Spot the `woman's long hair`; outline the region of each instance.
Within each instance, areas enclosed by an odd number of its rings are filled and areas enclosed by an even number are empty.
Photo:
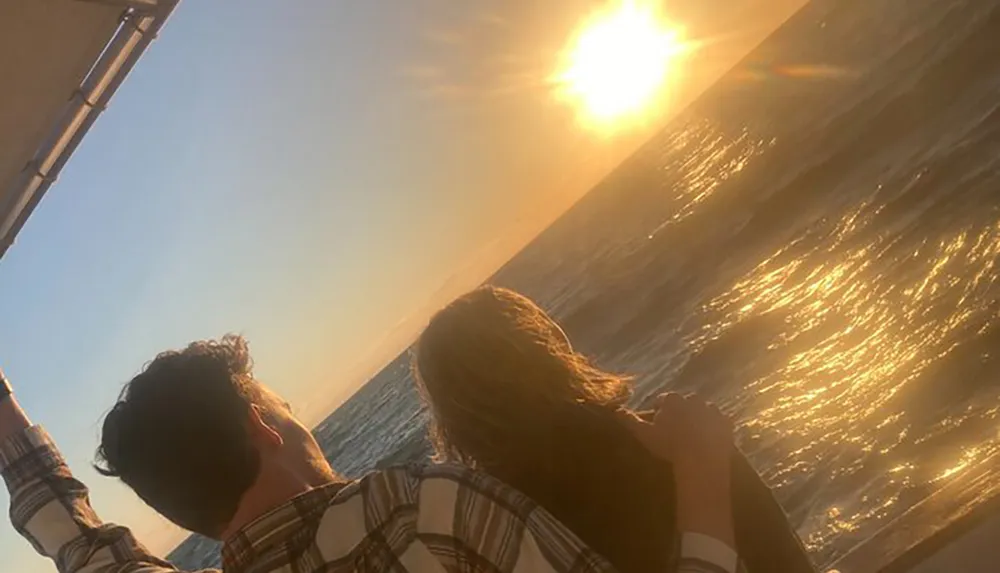
[[[602,410],[612,415],[631,397],[631,385],[626,378],[600,370],[584,356],[574,351],[562,330],[543,310],[529,299],[513,291],[492,287],[482,287],[456,300],[433,317],[418,344],[414,370],[426,402],[432,411],[431,438],[439,459],[494,469],[499,464],[510,464],[513,459],[540,461],[530,452],[532,444],[542,445],[546,459],[552,451],[544,447],[551,431],[566,428],[572,417],[598,415]]]
[[[418,343],[414,372],[432,414],[431,437],[439,459],[479,468],[530,496],[624,573],[667,570],[672,553],[669,544],[675,533],[672,474],[624,429],[619,417],[632,393],[629,379],[598,369],[584,356],[574,351],[562,330],[541,308],[525,297],[505,289],[483,287],[464,296],[436,314]]]

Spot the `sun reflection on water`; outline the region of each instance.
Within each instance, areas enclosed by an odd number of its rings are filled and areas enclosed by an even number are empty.
[[[911,420],[893,404],[909,388],[954,351],[962,339],[983,331],[996,320],[995,296],[987,296],[997,281],[996,265],[1000,252],[1000,224],[963,228],[934,239],[923,239],[916,249],[902,249],[904,238],[881,235],[860,245],[856,237],[878,216],[882,208],[863,203],[826,230],[814,229],[760,263],[753,271],[708,305],[707,312],[716,319],[695,343],[704,345],[740,322],[763,315],[780,316],[786,326],[781,337],[768,348],[788,354],[779,367],[748,383],[747,399],[766,405],[741,425],[749,435],[782,442],[792,453],[772,467],[771,481],[781,487],[823,462],[821,457],[833,447],[850,452],[835,463],[834,478],[852,475],[875,454],[892,461],[878,479],[901,486],[946,482],[998,452],[1000,440],[971,440],[963,449],[938,452],[927,462],[897,451],[902,444],[928,442],[973,418],[996,421],[999,407],[969,406],[961,416],[944,416],[929,432],[921,428],[922,438],[911,438]],[[809,545],[821,546],[827,538],[855,529],[862,523],[885,517],[899,500],[901,487],[894,487],[893,494],[874,499],[865,497],[811,517]]]
[[[672,141],[661,150],[661,156],[666,166],[662,169],[670,171],[670,201],[676,206],[673,215],[647,235],[650,240],[664,228],[691,216],[704,201],[709,198],[718,187],[744,170],[754,158],[760,156],[769,148],[774,146],[777,141],[761,139],[745,129],[734,136],[723,132],[716,128],[712,122],[705,121],[674,133]],[[667,160],[681,157],[680,162]]]

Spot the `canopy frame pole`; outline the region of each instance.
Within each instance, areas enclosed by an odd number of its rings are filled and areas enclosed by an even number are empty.
[[[117,89],[156,36],[179,0],[159,0],[151,12],[148,6],[149,2],[140,1],[134,2],[109,0],[116,4],[144,4],[144,8],[136,9],[128,8],[123,13],[121,25],[77,90],[73,93],[57,126],[33,158],[29,161],[16,179],[10,194],[10,215],[0,223],[0,258],[6,252],[32,212],[57,177],[84,136],[105,108]]]
[[[154,11],[160,8],[163,3],[170,3],[169,0],[79,0],[77,1],[123,7],[122,8],[145,12]]]

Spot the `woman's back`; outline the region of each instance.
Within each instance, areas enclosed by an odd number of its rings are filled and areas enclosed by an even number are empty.
[[[675,550],[671,545],[676,538],[674,489],[670,467],[656,459],[613,419],[612,413],[581,406],[578,414],[554,423],[549,437],[524,445],[523,456],[500,463],[482,464],[481,468],[532,498],[578,535],[582,540],[607,558],[623,573],[666,571]]]
[[[499,478],[532,498],[624,573],[666,571],[677,551],[673,545],[677,540],[675,488],[671,466],[655,457],[617,422],[617,413],[601,407],[581,405],[574,414],[554,423],[548,438],[526,442],[520,456],[481,465],[481,469]],[[782,509],[765,484],[743,456],[737,450],[734,454],[732,482],[733,510],[737,549],[749,573],[812,573],[814,569]]]

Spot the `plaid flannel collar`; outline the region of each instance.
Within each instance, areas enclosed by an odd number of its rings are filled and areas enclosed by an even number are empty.
[[[296,497],[245,526],[226,541],[222,549],[223,570],[227,573],[241,573],[261,558],[273,561],[272,566],[280,566],[279,560],[291,561],[298,546],[306,547],[312,540],[313,531],[334,498],[346,484],[342,483],[333,483],[310,491]],[[284,545],[284,552],[274,550],[278,545]]]

